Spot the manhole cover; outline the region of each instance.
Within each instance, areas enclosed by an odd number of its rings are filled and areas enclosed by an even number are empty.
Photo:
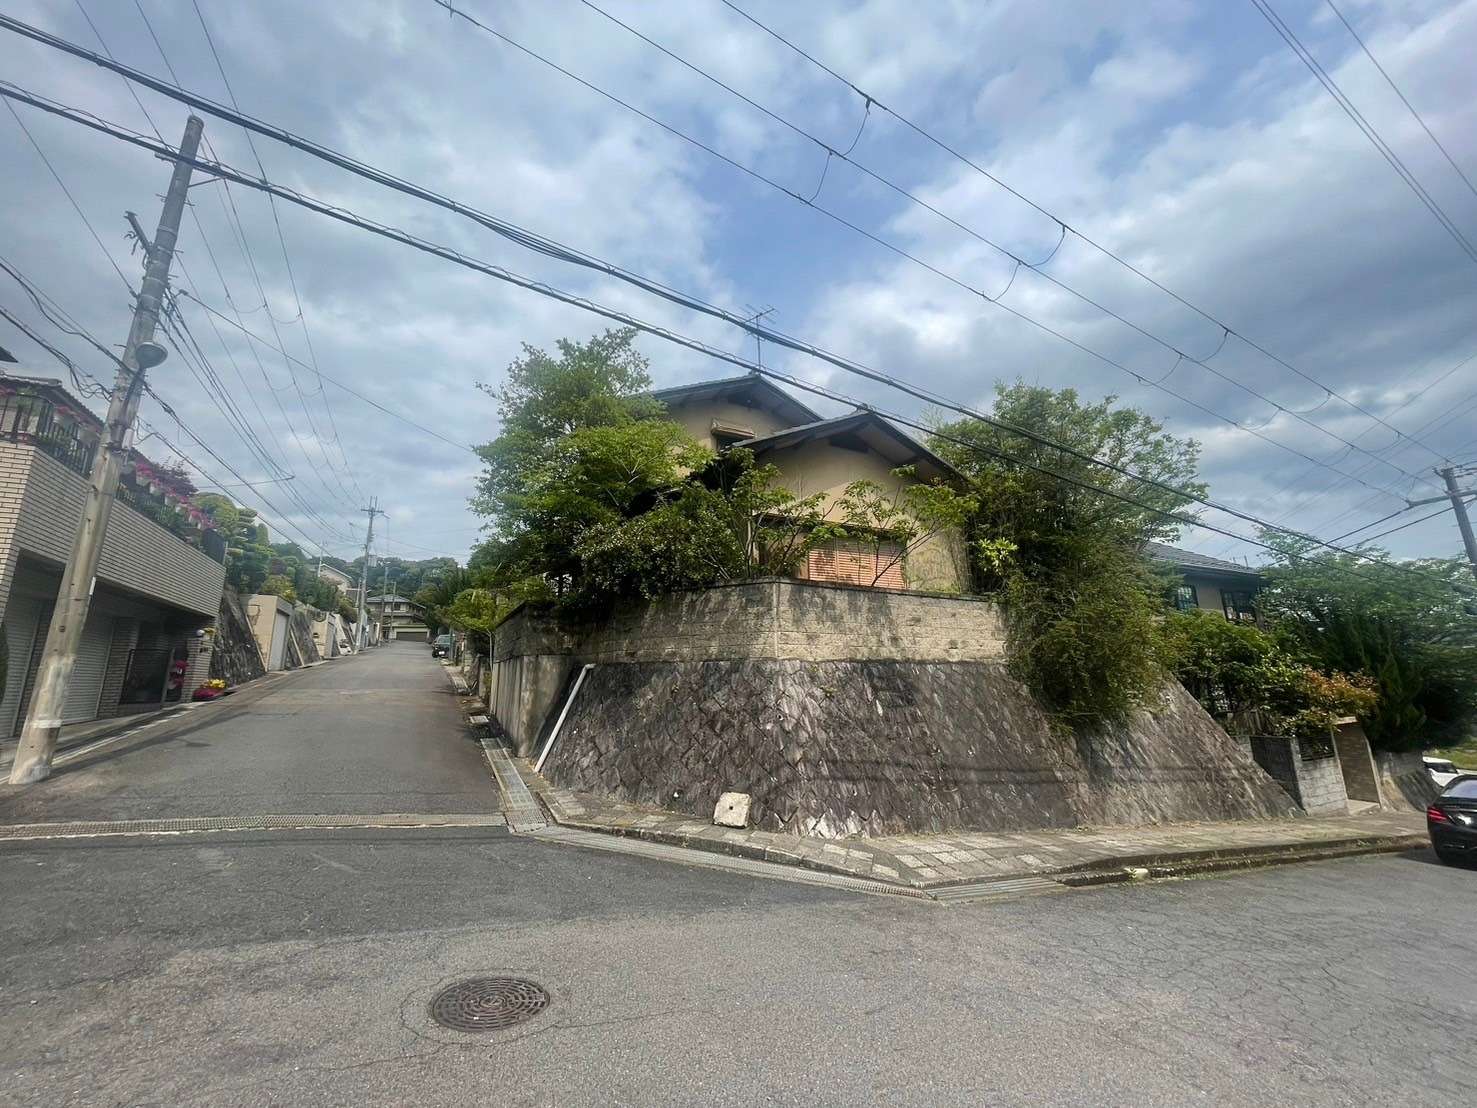
[[[472,1032],[493,1031],[513,1026],[537,1015],[547,1007],[550,998],[547,992],[537,983],[524,979],[501,976],[471,979],[450,986],[437,993],[430,1003],[428,1012],[437,1023],[455,1030]]]

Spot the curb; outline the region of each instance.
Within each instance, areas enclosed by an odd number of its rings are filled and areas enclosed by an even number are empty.
[[[961,880],[911,881],[870,870],[863,874],[789,848],[751,843],[740,831],[713,826],[692,834],[680,834],[658,827],[620,826],[598,823],[569,814],[543,781],[531,783],[522,767],[490,736],[479,735],[502,794],[520,810],[517,818],[509,812],[509,829],[518,832],[522,823],[534,831],[539,825],[530,816],[527,801],[554,827],[771,864],[875,884],[935,899],[968,899],[972,890],[984,890],[1016,882],[1033,882],[1070,889],[1125,883],[1140,880],[1185,877],[1417,849],[1427,845],[1427,835],[1419,832],[1349,836],[1311,842],[1287,842],[1193,851],[1123,855],[1061,868]],[[489,717],[465,710],[466,723],[481,733],[491,731]],[[469,691],[448,666],[448,678],[459,696],[469,697]],[[493,747],[500,756],[494,762]]]

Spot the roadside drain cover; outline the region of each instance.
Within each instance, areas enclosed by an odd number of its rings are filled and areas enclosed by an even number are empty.
[[[525,979],[498,976],[472,979],[449,986],[435,995],[429,1006],[429,1014],[440,1025],[456,1030],[470,1032],[495,1031],[513,1026],[536,1016],[546,1008],[550,999],[548,993],[537,983]]]

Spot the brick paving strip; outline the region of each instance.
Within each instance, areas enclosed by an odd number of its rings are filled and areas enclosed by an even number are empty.
[[[561,826],[813,869],[923,890],[935,890],[963,884],[1037,877],[1075,886],[1409,849],[1428,843],[1422,812],[1373,811],[1347,816],[1265,821],[1183,823],[1141,827],[1084,828],[1022,832],[958,833],[829,840],[754,830],[719,827],[699,818],[621,803],[552,787],[525,759],[508,759],[528,788]]]

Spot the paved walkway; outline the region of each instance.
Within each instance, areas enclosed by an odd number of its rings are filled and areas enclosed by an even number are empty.
[[[959,883],[1037,876],[1086,881],[1150,872],[1172,872],[1192,864],[1199,869],[1246,864],[1269,856],[1319,856],[1426,845],[1425,821],[1420,813],[1375,811],[1340,817],[1268,821],[1189,823],[1132,828],[1085,828],[1027,832],[897,836],[869,839],[824,840],[756,830],[723,828],[693,817],[638,807],[553,787],[524,760],[515,760],[521,775],[561,825],[808,867],[927,890]]]

